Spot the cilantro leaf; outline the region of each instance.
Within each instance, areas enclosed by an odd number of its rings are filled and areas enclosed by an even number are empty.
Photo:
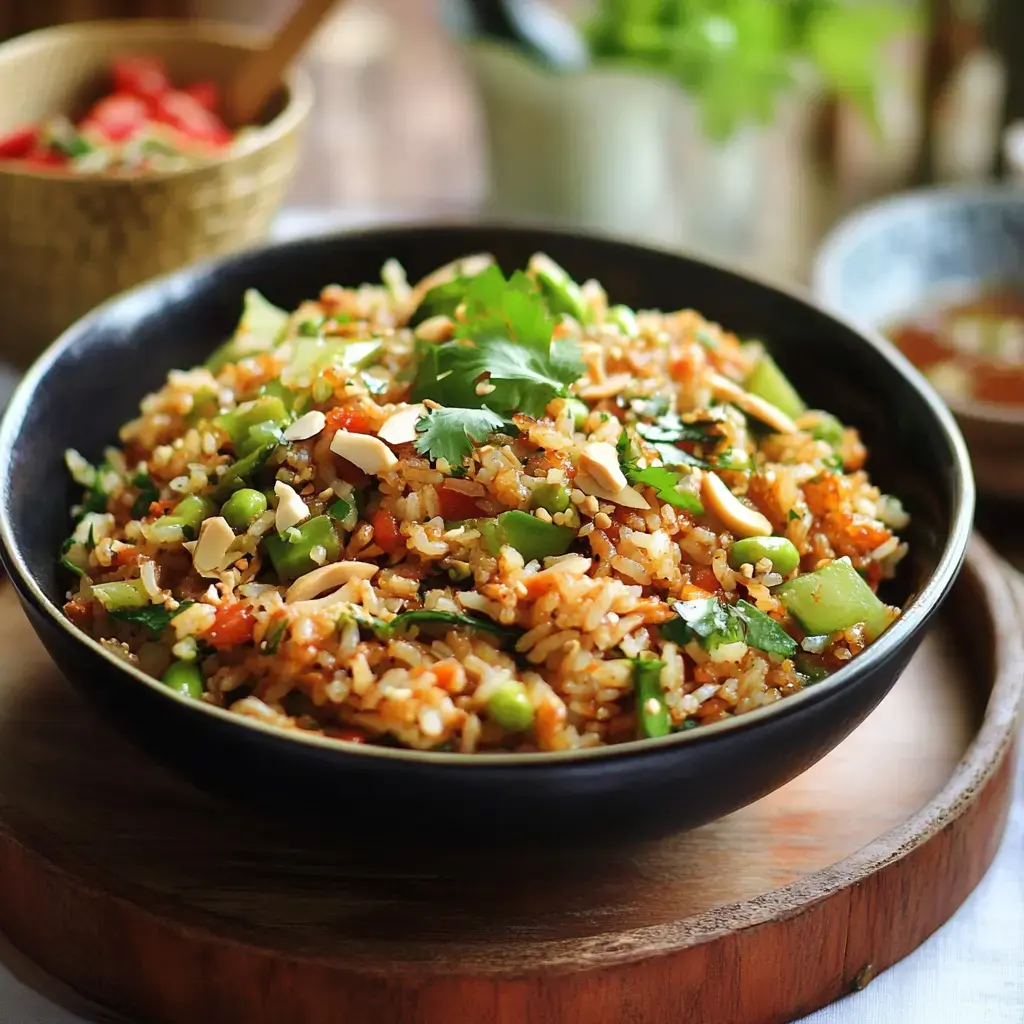
[[[703,514],[704,510],[703,504],[695,493],[678,487],[683,476],[680,472],[663,467],[655,466],[625,474],[631,483],[654,487],[658,498],[662,501],[695,515]]]
[[[679,484],[684,475],[681,471],[670,469],[665,466],[653,466],[641,469],[634,458],[628,433],[625,429],[620,432],[616,445],[621,467],[629,482],[634,485],[639,484],[655,488],[658,498],[665,502],[697,516],[705,511],[702,504],[694,492],[679,488]],[[676,448],[680,455],[687,455]],[[682,461],[678,464],[691,464]]]
[[[708,649],[724,643],[740,641],[767,653],[784,657],[793,657],[799,646],[777,622],[748,602],[740,599],[734,606],[717,598],[707,598],[675,603],[674,608],[679,618],[662,625],[661,632],[664,639],[683,645],[696,638]]]
[[[171,611],[161,605],[150,605],[143,607],[123,609],[109,612],[110,616],[117,619],[146,626],[154,639],[158,638],[174,618],[195,602],[182,601],[176,610]]]
[[[504,418],[485,407],[478,409],[448,408],[431,409],[417,422],[416,427],[420,434],[415,443],[416,450],[421,454],[426,454],[434,461],[442,457],[452,465],[459,465],[470,455],[475,444],[482,443],[492,434],[505,426]]]
[[[747,629],[746,641],[749,645],[771,654],[775,654],[785,657],[791,657],[797,652],[798,644],[775,620],[746,601],[737,601],[735,611],[745,622]]]

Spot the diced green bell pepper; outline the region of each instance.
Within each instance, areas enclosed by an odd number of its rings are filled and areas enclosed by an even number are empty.
[[[550,313],[554,315],[568,314],[584,325],[589,319],[589,310],[580,287],[563,268],[544,254],[537,254],[529,261],[529,269],[533,274],[547,303]]]
[[[838,559],[821,569],[796,578],[784,584],[775,592],[790,613],[809,634],[829,634],[863,623],[872,638],[881,633],[890,623],[890,613],[864,580],[856,571],[848,558]]]
[[[625,336],[631,339],[639,337],[639,325],[635,314],[632,309],[624,305],[616,305],[609,309],[606,316],[607,322],[619,327]]]
[[[224,474],[213,493],[214,501],[221,502],[226,501],[234,491],[244,486],[250,479],[264,464],[279,445],[278,440],[273,440],[248,454],[231,465]]]
[[[513,510],[501,514],[493,519],[479,519],[466,522],[480,531],[485,544],[492,553],[497,555],[503,546],[508,545],[518,551],[527,562],[566,553],[576,538],[576,530],[571,527],[561,526],[546,522],[525,512]]]
[[[655,659],[638,659],[633,662],[634,668],[634,687],[636,703],[637,738],[651,738],[667,735],[671,730],[671,722],[669,713],[664,701],[664,692],[661,686],[660,678],[664,665],[663,661]]]
[[[282,429],[290,422],[291,416],[281,398],[267,395],[214,418],[213,424],[227,433],[239,456],[246,456],[274,439],[271,435],[277,430]]]
[[[282,582],[290,582],[317,568],[319,564],[325,564],[338,560],[340,553],[340,545],[330,517],[325,514],[313,518],[294,528],[297,533],[292,537],[273,534],[265,537],[264,542],[274,568]],[[313,547],[322,546],[326,552],[326,558],[323,563],[314,562],[310,555]]]
[[[148,593],[141,579],[128,580],[92,585],[92,594],[103,606],[106,610],[111,612],[144,607],[151,603]]]
[[[753,370],[745,382],[745,386],[748,391],[770,403],[791,418],[796,419],[806,411],[806,404],[772,358],[766,352],[761,354]]]
[[[273,305],[253,288],[245,292],[243,315],[233,337],[216,349],[206,361],[206,366],[214,375],[226,364],[239,361],[249,356],[272,349],[281,338],[287,325],[289,316],[286,312]]]

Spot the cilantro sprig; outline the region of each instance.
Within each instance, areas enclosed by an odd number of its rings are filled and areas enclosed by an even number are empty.
[[[658,499],[695,515],[703,514],[704,510],[702,503],[694,492],[678,488],[686,473],[682,471],[662,466],[652,466],[641,468],[634,456],[631,442],[627,430],[620,433],[616,446],[621,468],[630,484],[654,487]],[[681,461],[675,464],[690,465],[703,465],[695,458],[691,464]],[[675,449],[681,457],[687,454],[680,449]]]
[[[417,443],[417,450],[433,459],[444,458],[456,465],[471,453],[474,441],[479,443],[504,426],[516,412],[540,418],[553,398],[568,396],[568,387],[582,375],[584,369],[576,343],[554,337],[555,320],[538,285],[527,275],[517,271],[508,280],[496,265],[465,281],[461,318],[456,326],[454,339],[440,344],[424,343],[419,347],[417,372],[412,392],[413,401],[432,400],[445,408],[432,410],[416,427],[423,432]]]

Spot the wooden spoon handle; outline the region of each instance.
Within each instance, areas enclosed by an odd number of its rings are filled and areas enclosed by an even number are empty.
[[[225,96],[226,113],[231,124],[239,127],[255,122],[272,95],[279,86],[288,67],[338,0],[302,0],[291,17],[275,34],[268,46],[256,52],[246,60],[226,89]]]

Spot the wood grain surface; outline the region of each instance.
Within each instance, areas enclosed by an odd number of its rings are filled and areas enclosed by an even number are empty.
[[[283,1022],[548,1022],[733,1024],[790,1020],[848,992],[911,951],[952,913],[985,872],[999,842],[1013,779],[1014,729],[1024,667],[1011,585],[991,550],[978,540],[943,620],[891,694],[861,728],[807,774],[760,802],[699,830],[637,848],[511,857],[475,854],[463,862],[407,856],[402,849],[367,851],[358,821],[336,822],[325,806],[322,819],[298,826],[217,802],[173,778],[108,729],[54,670],[27,627],[10,589],[0,592],[0,925],[18,950],[61,984],[51,995],[85,1013],[98,1004],[128,1019],[186,1024],[208,1021]]]

